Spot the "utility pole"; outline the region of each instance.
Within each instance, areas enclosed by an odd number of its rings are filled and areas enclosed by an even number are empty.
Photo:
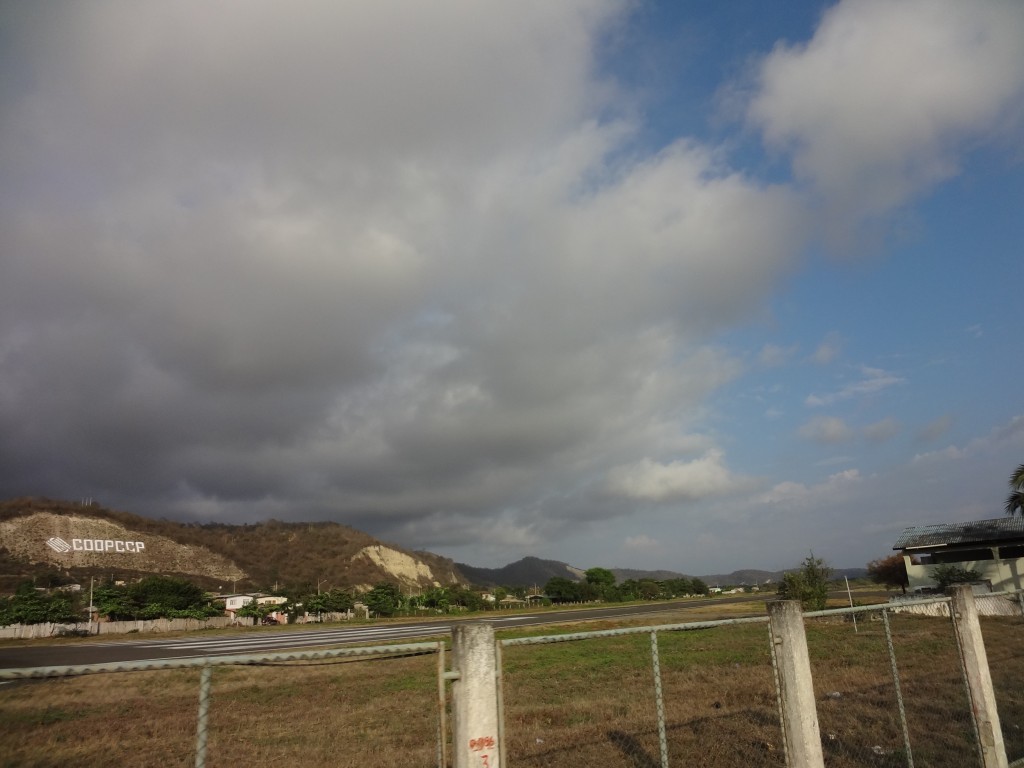
[[[89,604],[88,609],[89,614],[88,623],[88,629],[90,636],[92,633],[92,620],[94,607],[93,598],[94,577],[90,576],[90,581]]]

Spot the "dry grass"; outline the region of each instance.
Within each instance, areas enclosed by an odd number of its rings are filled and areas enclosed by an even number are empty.
[[[314,666],[294,665],[213,669],[207,754],[208,766],[347,766],[421,766],[437,765],[436,655],[380,661],[339,662]],[[0,761],[2,765],[41,768],[45,766],[187,766],[194,765],[199,671],[119,673],[30,683],[0,692]]]
[[[437,764],[436,655],[380,661],[355,661],[306,666],[217,668],[213,671],[207,766],[429,766]],[[504,649],[503,677],[507,742],[510,766],[623,766],[649,768],[660,764],[649,634]],[[196,670],[102,675],[0,687],[0,764],[7,766],[185,766],[193,764],[199,674]],[[674,766],[783,766],[784,760],[766,626],[753,624],[657,635],[665,702],[667,747]],[[903,766],[903,742],[882,623],[862,620],[855,634],[852,624],[835,619],[808,620],[808,636],[827,766]],[[976,763],[974,740],[949,620],[895,615],[892,626],[916,765],[961,766]],[[1024,756],[1024,656],[1021,652],[1022,621],[1015,619],[982,619],[1010,760]],[[578,631],[585,627],[571,624],[558,631]],[[689,610],[678,621],[695,619]],[[658,623],[678,620],[665,614]]]

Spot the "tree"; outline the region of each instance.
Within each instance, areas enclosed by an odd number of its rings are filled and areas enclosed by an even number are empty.
[[[120,587],[108,581],[97,586],[94,593],[94,602],[99,613],[107,616],[112,620],[124,620],[170,618],[205,618],[220,614],[220,609],[212,606],[201,588],[184,579],[161,576],[149,576],[127,587]]]
[[[931,575],[940,590],[944,590],[948,587],[954,584],[977,582],[981,578],[979,573],[972,569],[965,569],[959,566],[952,564],[940,564],[931,569]]]
[[[827,601],[829,582],[832,576],[832,569],[821,559],[813,557],[813,552],[804,560],[800,570],[785,573],[776,593],[782,598],[789,600],[799,600],[804,610],[821,610],[825,608]]]
[[[63,595],[48,595],[37,590],[31,581],[18,585],[15,595],[5,599],[0,599],[0,625],[19,624],[35,624],[48,622],[59,623],[71,623],[81,621],[81,616],[73,602]]]
[[[690,579],[684,577],[682,578],[676,578],[667,580],[664,585],[668,593],[674,596],[693,594],[693,585]]]
[[[564,577],[553,577],[546,584],[544,590],[544,594],[554,602],[558,603],[567,602],[576,602],[581,600],[581,596],[579,584]]]
[[[867,564],[867,570],[869,578],[876,583],[884,585],[887,589],[891,587],[900,587],[905,595],[909,582],[904,557],[899,554],[894,554],[888,557],[872,561]]]
[[[353,608],[354,604],[354,599],[349,591],[339,588],[335,588],[323,594],[324,598],[324,610],[330,612],[344,612]]]
[[[1008,496],[1005,503],[1005,511],[1008,516],[1013,516],[1015,513],[1024,516],[1024,464],[1020,464],[1016,469],[1011,476],[1009,482],[1011,492]]]
[[[658,598],[661,594],[661,587],[656,581],[648,579],[639,580],[638,588],[640,599],[651,600]]]
[[[277,606],[267,603],[259,603],[257,599],[253,598],[241,606],[235,613],[236,616],[243,617],[251,617],[255,619],[254,623],[259,624],[274,611]]]
[[[613,572],[604,568],[596,567],[585,570],[585,581],[601,589],[614,586],[616,581],[615,576]]]
[[[369,610],[378,616],[392,616],[402,606],[402,596],[400,590],[396,585],[388,583],[378,583],[363,599]]]

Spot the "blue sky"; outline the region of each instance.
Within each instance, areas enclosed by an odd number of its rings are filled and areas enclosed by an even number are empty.
[[[903,526],[999,517],[1010,472],[1024,459],[1020,301],[1024,231],[1024,7],[1018,3],[911,0],[816,2],[303,3],[284,15],[276,2],[247,3],[70,3],[57,15],[36,4],[4,5],[0,22],[0,496],[90,497],[129,511],[190,521],[337,520],[397,543],[492,568],[530,554],[587,566],[671,569],[694,574],[795,566],[811,549],[839,568],[885,556]]]

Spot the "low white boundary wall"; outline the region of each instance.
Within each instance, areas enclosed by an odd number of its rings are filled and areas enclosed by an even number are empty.
[[[231,626],[252,626],[254,619],[247,617],[234,618],[225,617],[212,617],[204,620],[192,619],[167,619],[81,623],[45,623],[25,625],[18,624],[0,627],[0,639],[30,639],[52,637],[66,634],[87,633],[96,635],[138,633],[156,633],[176,631],[195,631],[210,628],[221,628]]]
[[[1018,595],[1006,593],[1004,594],[989,594],[973,595],[979,616],[1020,616],[1024,611],[1024,604]],[[950,606],[948,602],[929,602],[918,605],[911,599],[896,599],[890,603],[892,613],[905,613],[937,617],[950,617]]]

